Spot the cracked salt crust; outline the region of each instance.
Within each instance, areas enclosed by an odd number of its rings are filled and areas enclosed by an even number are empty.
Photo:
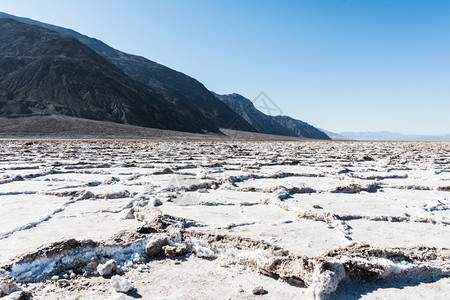
[[[96,255],[105,260],[115,257],[119,262],[120,275],[130,280],[143,297],[166,297],[186,295],[195,298],[213,298],[217,295],[252,299],[251,289],[262,284],[269,293],[265,297],[282,298],[342,298],[352,293],[365,298],[397,296],[398,286],[402,295],[410,300],[427,294],[438,300],[448,295],[449,257],[445,252],[450,246],[450,202],[450,143],[277,142],[95,141],[14,141],[2,140],[0,147],[0,266],[18,263],[16,258],[71,238],[81,241],[92,238],[99,247],[82,255],[87,259]],[[156,260],[142,256],[145,238],[130,248],[124,245],[136,238],[131,234],[161,214],[184,221],[175,221],[158,229],[162,234],[173,227],[186,226],[183,240],[191,246],[189,254],[178,265],[170,258]],[[17,279],[20,287],[30,290],[36,299],[102,297],[118,298],[107,281],[95,276],[84,278],[81,273],[69,280],[69,287],[56,287],[47,283],[45,275],[35,283],[26,284],[27,268],[46,259],[37,254],[35,261],[21,265],[23,271]],[[353,247],[369,243],[369,249],[394,249],[400,253],[420,253],[420,247],[436,247],[433,254],[423,261],[397,261],[393,258],[369,257],[363,248]],[[37,273],[47,270],[50,277],[57,272],[52,264],[68,274],[75,263],[88,264],[82,258],[61,255],[61,261],[47,261],[48,269],[36,268]],[[289,282],[304,282],[305,287],[298,287],[260,275],[271,273]],[[285,268],[263,266],[278,257],[286,264]],[[345,253],[340,259],[329,257],[327,253],[339,247]],[[160,270],[158,285],[147,279],[146,271],[154,273]],[[178,286],[174,286],[168,274],[182,274]],[[378,280],[362,286],[359,275]],[[314,270],[303,269],[301,260],[314,266]],[[280,248],[277,253],[264,250],[267,245]],[[240,243],[248,243],[257,248],[239,248]],[[216,244],[220,236],[225,238],[226,244]],[[200,256],[213,256],[213,261],[203,260]],[[118,238],[125,232],[129,232],[130,238]],[[323,260],[331,265],[320,269]],[[421,275],[411,281],[409,274]],[[210,291],[205,291],[204,285],[211,285]],[[246,242],[232,238],[252,240]]]

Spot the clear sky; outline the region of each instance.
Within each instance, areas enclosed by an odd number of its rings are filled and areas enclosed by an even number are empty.
[[[135,0],[131,1],[113,0],[0,0],[0,11],[73,29],[89,36],[95,37],[116,48],[126,52],[141,55],[187,74],[199,80],[209,89],[221,94],[237,92],[252,100],[263,90],[284,113],[330,131],[393,131],[405,133],[430,134],[450,133],[450,0],[299,0],[295,1],[205,0]]]

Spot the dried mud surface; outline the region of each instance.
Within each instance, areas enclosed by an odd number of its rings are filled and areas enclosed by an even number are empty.
[[[450,185],[450,143],[330,142],[303,141],[295,142],[96,140],[1,140],[0,148],[0,297],[7,299],[176,299],[181,297],[189,299],[281,299],[376,299],[393,297],[399,299],[446,299],[450,290],[450,214],[448,209]]]

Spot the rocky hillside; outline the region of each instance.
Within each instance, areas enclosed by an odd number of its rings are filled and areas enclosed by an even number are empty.
[[[234,94],[225,95],[221,95],[215,94],[217,98],[218,98],[237,113],[245,120],[253,126],[258,132],[262,133],[298,137],[295,133],[288,129],[284,127],[273,119],[273,117],[267,115],[258,110],[250,100],[238,94],[234,93]]]
[[[60,114],[74,117],[115,122],[150,127],[195,132],[218,131],[215,125],[182,101],[173,96],[169,103],[164,95],[132,79],[113,64],[77,40],[41,27],[26,24],[10,19],[0,18],[0,116],[17,117],[44,114]]]
[[[177,103],[184,102],[186,106],[195,111],[215,125],[216,127],[255,132],[255,129],[226,105],[219,100],[207,89],[198,81],[180,72],[174,70],[142,57],[125,53],[115,49],[96,39],[88,37],[72,30],[40,22],[25,18],[21,18],[0,12],[0,18],[13,18],[21,22],[36,25],[56,31],[64,35],[72,37],[78,40],[111,62],[133,79],[140,82],[165,95],[166,100]]]
[[[258,110],[250,100],[238,94],[234,93],[235,94],[221,95],[216,94],[217,97],[247,121],[261,133],[281,135],[287,136],[320,139],[331,139],[325,133],[306,123],[286,116],[276,116],[276,117],[267,115]]]
[[[273,119],[283,126],[289,129],[294,132],[299,136],[318,139],[331,140],[331,139],[328,135],[316,128],[312,126],[305,122],[298,120],[292,118],[288,116],[275,116]]]

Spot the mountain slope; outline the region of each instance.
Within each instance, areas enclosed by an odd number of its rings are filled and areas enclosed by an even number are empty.
[[[288,116],[275,116],[273,119],[283,126],[289,129],[295,133],[299,136],[304,137],[318,139],[330,140],[331,139],[328,135],[316,128],[312,126],[305,122],[298,120],[292,118]]]
[[[250,100],[238,94],[234,93],[235,94],[223,95],[214,94],[218,98],[226,104],[254,127],[261,133],[281,135],[285,136],[300,137],[323,139],[330,139],[327,135],[314,127],[304,122],[290,118],[291,122],[283,121],[286,117],[275,117],[267,115],[258,110]]]
[[[176,105],[166,101],[162,95],[130,78],[114,65],[77,40],[40,27],[2,18],[0,22],[0,116],[5,117],[23,116],[39,114],[60,114],[74,117],[115,122],[150,127],[197,132],[204,130],[214,130],[215,127],[182,102]]]
[[[78,40],[114,64],[132,78],[156,90],[164,92],[168,101],[180,100],[193,110],[198,111],[203,117],[207,119],[218,127],[255,132],[255,129],[226,105],[219,100],[198,81],[180,72],[171,69],[142,57],[125,53],[115,49],[96,39],[85,36],[72,30],[52,25],[39,22],[29,19],[14,16],[0,12],[0,17],[13,18],[22,22],[47,28],[61,33],[74,38]]]
[[[270,116],[266,115],[257,109],[250,100],[238,94],[234,93],[229,95],[223,95],[215,94],[216,97],[222,101],[245,120],[255,128],[258,132],[262,133],[298,137],[295,133],[288,129],[282,126],[277,122]]]

